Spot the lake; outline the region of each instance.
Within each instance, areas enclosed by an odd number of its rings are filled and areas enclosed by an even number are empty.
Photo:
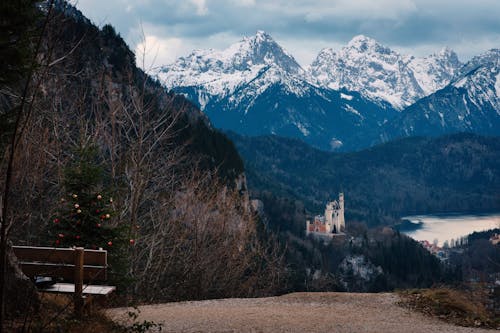
[[[475,231],[482,231],[496,228],[500,228],[500,213],[493,214],[467,215],[458,214],[434,215],[419,215],[402,217],[402,220],[407,220],[413,223],[415,227],[411,227],[404,229],[400,229],[401,232],[406,234],[417,241],[426,240],[432,243],[436,238],[440,247],[447,240],[456,239],[474,232]]]

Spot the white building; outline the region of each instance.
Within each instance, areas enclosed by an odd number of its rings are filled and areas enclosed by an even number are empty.
[[[306,221],[306,235],[310,234],[331,235],[340,234],[345,231],[344,204],[344,197],[343,193],[339,193],[338,202],[337,200],[327,203],[324,215],[319,215],[315,217],[313,223],[309,220]]]

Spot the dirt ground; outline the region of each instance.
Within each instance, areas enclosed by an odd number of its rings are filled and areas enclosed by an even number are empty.
[[[315,333],[319,332],[352,333],[368,332],[401,333],[439,332],[443,333],[480,332],[497,332],[499,331],[454,326],[397,305],[400,297],[392,293],[370,294],[348,293],[294,293],[278,297],[247,299],[229,299],[172,303],[143,306],[139,307],[140,311],[139,321],[146,320],[164,324],[161,332],[280,332]],[[127,322],[127,312],[133,309],[117,308],[108,311],[108,315],[115,321]]]

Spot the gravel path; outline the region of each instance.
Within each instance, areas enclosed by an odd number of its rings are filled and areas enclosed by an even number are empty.
[[[141,306],[139,321],[146,320],[163,324],[162,332],[277,332],[312,332],[359,333],[364,332],[403,333],[438,332],[442,333],[481,332],[497,332],[499,331],[454,326],[409,310],[398,305],[399,297],[393,293],[373,294],[345,293],[294,293],[278,297],[247,299],[229,299],[175,303]],[[125,322],[128,309],[124,308],[108,310],[109,316],[117,321]]]

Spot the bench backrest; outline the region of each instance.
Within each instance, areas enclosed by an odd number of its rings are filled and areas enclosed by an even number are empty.
[[[75,274],[77,255],[76,249],[72,248],[33,247],[30,246],[13,246],[14,253],[18,259],[21,269],[28,277],[41,276],[59,277],[71,281],[75,281]],[[93,250],[83,249],[83,267],[82,271],[83,280],[87,282],[102,281],[107,279],[107,250]]]

